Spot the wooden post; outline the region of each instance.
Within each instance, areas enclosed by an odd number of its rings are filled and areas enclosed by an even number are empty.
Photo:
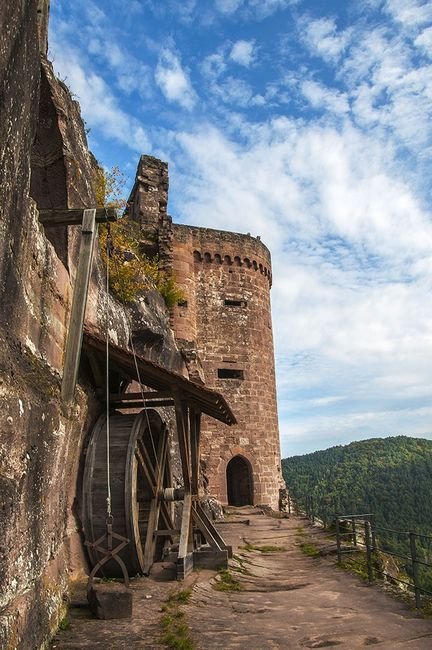
[[[421,597],[419,585],[418,568],[416,545],[415,536],[416,538],[415,532],[409,532],[410,545],[411,561],[412,565],[413,579],[415,595],[415,601],[416,607],[418,610],[421,606]]]
[[[341,548],[340,527],[340,521],[338,517],[337,516],[335,521],[336,533],[336,540],[338,564],[339,566],[341,563],[342,558],[341,555]]]
[[[192,496],[189,491],[185,493],[182,517],[180,538],[179,545],[179,550],[178,555],[179,559],[184,559],[187,555],[189,551],[190,545],[190,532],[192,520]]]
[[[366,551],[367,563],[368,581],[371,582],[373,581],[372,552],[371,541],[371,526],[369,521],[365,519],[365,539]]]
[[[181,461],[183,478],[185,490],[189,491],[191,486],[190,458],[189,433],[188,427],[189,423],[182,402],[181,395],[177,389],[173,387],[172,391],[174,399],[177,430],[180,457]]]
[[[191,407],[189,411],[191,444],[191,479],[192,495],[198,495],[199,475],[200,442],[200,425],[201,413],[197,413]]]
[[[352,542],[354,546],[357,546],[356,527],[356,522],[355,517],[352,517],[351,521],[352,525]]]
[[[73,399],[77,378],[81,352],[83,328],[87,298],[89,281],[91,269],[96,231],[96,209],[87,209],[83,211],[82,231],[78,265],[73,292],[72,306],[67,338],[62,385],[62,400],[67,403]]]

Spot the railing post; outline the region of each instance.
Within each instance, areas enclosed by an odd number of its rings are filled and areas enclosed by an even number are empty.
[[[336,540],[338,564],[339,566],[341,563],[341,549],[340,528],[340,524],[339,519],[337,516],[335,520],[336,532]]]
[[[351,521],[352,525],[352,542],[354,546],[357,546],[356,528],[356,524],[355,517],[352,517]]]
[[[371,529],[371,530],[372,550],[375,552],[377,551],[376,536],[375,529],[373,521],[373,515],[370,515]]]
[[[373,581],[373,571],[372,560],[371,537],[371,528],[370,521],[365,520],[365,539],[366,551],[367,563],[368,581],[371,582]]]
[[[418,567],[416,545],[416,534],[413,532],[409,532],[410,546],[411,560],[412,566],[414,587],[415,593],[415,601],[416,607],[418,610],[421,606],[421,600],[419,584],[418,573]]]

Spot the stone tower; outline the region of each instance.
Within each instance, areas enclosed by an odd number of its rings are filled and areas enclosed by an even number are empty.
[[[202,382],[224,394],[239,423],[230,428],[209,419],[203,421],[201,447],[203,488],[222,503],[231,505],[266,504],[278,508],[279,488],[282,487],[270,299],[270,291],[272,278],[270,253],[260,239],[241,234],[173,223],[166,213],[166,205],[168,181],[166,164],[148,156],[141,156],[136,181],[129,201],[131,217],[141,223],[142,228],[157,231],[158,250],[165,267],[172,271],[185,296],[173,309],[171,322],[178,343],[185,357],[191,379]],[[156,216],[156,205],[162,206]],[[149,184],[150,169],[153,182]]]

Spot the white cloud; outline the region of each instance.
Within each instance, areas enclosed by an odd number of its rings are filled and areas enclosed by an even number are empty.
[[[62,48],[52,44],[55,49],[55,70],[68,84],[79,100],[83,115],[89,126],[97,129],[109,139],[113,139],[131,149],[140,153],[151,149],[150,141],[144,128],[138,120],[121,109],[116,98],[102,77],[88,69],[80,60],[76,52],[70,49],[63,43]]]
[[[404,26],[413,27],[432,21],[432,6],[429,0],[387,0],[385,6],[385,10],[392,15],[394,19],[401,23]]]
[[[334,20],[330,18],[322,18],[314,20],[305,17],[299,22],[299,26],[303,33],[302,37],[304,41],[311,53],[324,59],[324,60],[333,62],[338,60],[349,42],[350,36],[350,30],[343,32],[339,32]]]
[[[229,55],[232,60],[240,65],[247,67],[251,65],[255,58],[255,41],[238,40],[233,46]]]
[[[416,46],[420,48],[432,59],[432,27],[428,27],[418,35],[414,41]]]
[[[164,49],[161,53],[155,72],[155,78],[156,82],[167,99],[172,102],[177,102],[184,108],[191,110],[196,102],[196,96],[192,87],[188,74],[182,67],[178,56],[168,49]]]
[[[239,10],[243,10],[245,17],[252,17],[260,20],[269,16],[278,11],[297,4],[301,0],[215,0],[215,5],[218,10],[225,15],[231,15]]]
[[[195,133],[180,133],[177,138],[183,174],[172,180],[172,189],[180,198],[180,219],[201,225],[261,235],[272,252],[274,325],[281,383],[279,389],[282,400],[290,393],[300,415],[294,416],[290,402],[281,404],[281,429],[283,436],[306,434],[311,439],[322,434],[322,444],[336,444],[353,438],[425,431],[430,414],[419,410],[415,400],[424,399],[432,380],[432,303],[429,298],[432,287],[432,215],[423,210],[407,182],[394,176],[394,150],[346,123],[340,130],[333,127],[281,118],[261,125],[244,124],[242,146],[213,128],[205,127]],[[309,409],[334,409],[331,419],[311,415]],[[388,377],[399,377],[399,384],[388,383]],[[308,391],[309,408],[302,398],[304,391]],[[341,439],[334,440],[335,427]]]
[[[348,99],[345,93],[332,89],[328,88],[322,84],[312,80],[306,80],[300,84],[300,89],[304,96],[314,108],[321,108],[337,114],[344,114],[348,112],[350,108]]]
[[[215,81],[223,74],[226,69],[226,65],[223,54],[219,52],[206,56],[202,62],[200,67],[201,73],[211,81]]]

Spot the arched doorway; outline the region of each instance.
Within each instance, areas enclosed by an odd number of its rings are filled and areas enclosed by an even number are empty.
[[[232,458],[228,463],[226,471],[228,504],[234,506],[253,505],[253,494],[252,471],[250,463],[244,457],[237,455]]]

